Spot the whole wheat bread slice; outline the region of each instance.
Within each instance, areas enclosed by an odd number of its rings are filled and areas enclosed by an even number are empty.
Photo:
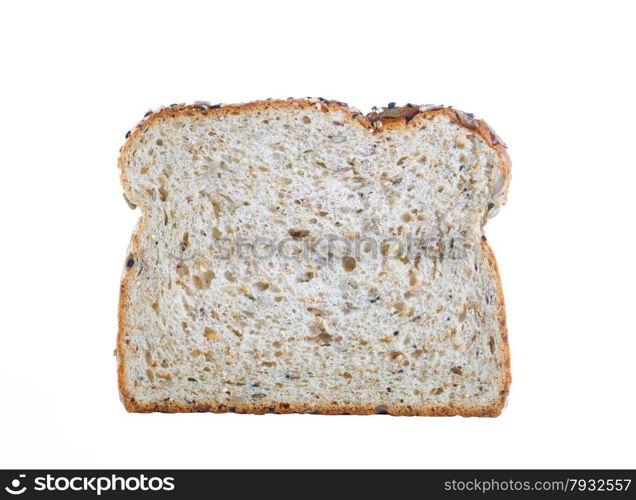
[[[503,409],[511,379],[503,297],[495,260],[481,228],[506,200],[511,165],[503,143],[487,124],[462,111],[436,106],[388,106],[365,116],[342,103],[323,99],[265,100],[241,105],[175,105],[146,115],[122,147],[119,163],[126,199],[143,213],[127,254],[121,288],[117,351],[120,393],[128,411],[359,414],[496,416]]]

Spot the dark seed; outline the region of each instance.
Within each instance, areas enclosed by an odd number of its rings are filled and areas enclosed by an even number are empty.
[[[489,202],[491,203],[488,203],[488,210],[492,209],[495,206],[493,202]]]
[[[371,299],[370,302],[373,303],[377,302],[380,298],[379,295],[378,297]]]
[[[487,241],[487,239],[485,235],[482,235],[481,239],[483,240],[481,241]]]
[[[393,335],[396,336],[399,334],[399,331],[397,330],[393,332]]]
[[[414,116],[415,115],[410,113],[405,116],[405,117],[407,121],[409,121],[413,119]]]
[[[125,135],[126,140],[128,137],[129,139],[130,134],[131,136],[131,132],[129,129]]]
[[[135,262],[133,258],[129,258],[126,264],[127,267],[129,268],[133,266]]]
[[[396,107],[396,103],[394,102],[389,102],[388,104],[388,108],[391,109],[395,108]]]
[[[213,105],[209,108],[212,109],[217,109],[221,107],[221,104],[216,104],[214,105]]]
[[[392,392],[392,389],[389,387],[386,388],[387,392]]]

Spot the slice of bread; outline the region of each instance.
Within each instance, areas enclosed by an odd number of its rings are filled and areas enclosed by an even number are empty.
[[[120,391],[127,411],[289,413],[497,416],[504,406],[510,382],[509,358],[503,297],[495,259],[482,233],[483,224],[505,202],[511,165],[503,143],[485,123],[464,112],[438,106],[389,106],[364,116],[343,103],[319,99],[259,101],[241,105],[175,105],[147,115],[127,137],[119,162],[126,199],[142,209],[142,218],[132,238],[121,287],[117,351]]]

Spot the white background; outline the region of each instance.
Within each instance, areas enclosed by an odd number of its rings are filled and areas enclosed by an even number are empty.
[[[629,2],[582,2],[392,1],[251,2],[179,2],[18,2],[0,6],[0,79],[2,310],[0,322],[0,467],[338,467],[480,468],[529,467],[636,467],[634,420],[636,353],[634,243],[636,104],[634,12]],[[126,414],[117,396],[114,350],[120,273],[129,237],[139,213],[128,209],[122,198],[116,161],[125,134],[149,108],[176,102],[237,102],[262,98],[311,95],[343,100],[365,111],[389,101],[451,104],[486,118],[506,141],[514,164],[509,203],[485,230],[499,260],[507,304],[513,379],[508,407],[498,419],[363,417]]]

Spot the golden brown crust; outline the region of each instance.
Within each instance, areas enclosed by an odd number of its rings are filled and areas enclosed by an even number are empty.
[[[215,404],[164,402],[142,403],[135,400],[126,384],[124,350],[125,314],[128,298],[128,282],[132,274],[127,270],[121,282],[118,315],[117,355],[118,359],[118,381],[121,398],[127,411],[144,413],[151,412],[178,413],[184,412],[245,413],[255,414],[276,413],[310,413],[330,415],[350,414],[363,415],[382,413],[398,416],[434,416],[497,417],[505,406],[511,380],[510,358],[503,291],[496,261],[492,251],[486,242],[482,242],[482,247],[486,252],[488,261],[496,280],[500,305],[498,318],[503,349],[502,370],[502,388],[499,399],[494,405],[469,408],[461,408],[447,405],[421,406],[385,405],[379,406],[364,404],[292,404],[284,402],[272,402],[263,404],[249,403],[233,406]],[[326,112],[331,111],[346,112],[346,119],[358,123],[371,133],[381,133],[386,130],[404,130],[440,113],[445,114],[458,124],[476,132],[499,154],[504,178],[503,187],[504,199],[509,185],[511,162],[506,150],[506,146],[485,121],[476,119],[470,114],[449,107],[409,105],[401,107],[390,106],[364,115],[342,102],[319,98],[309,99],[269,100],[222,106],[204,103],[173,105],[153,113],[149,111],[137,126],[126,134],[127,140],[120,150],[119,165],[124,193],[129,193],[125,172],[126,158],[137,135],[157,120],[168,118],[211,114],[228,115],[270,108],[297,109],[316,107]],[[143,233],[145,222],[144,217],[133,235],[130,246],[131,254],[135,254],[138,235]]]
[[[501,344],[503,347],[503,357],[500,361],[503,374],[502,379],[502,389],[500,393],[500,399],[498,404],[499,412],[505,407],[510,387],[512,380],[510,362],[510,352],[507,329],[504,295],[498,267],[494,253],[486,241],[481,241],[482,247],[485,252],[492,272],[495,278],[497,289],[497,294],[500,305],[498,313],[498,320],[501,339]]]
[[[125,358],[123,354],[124,333],[126,329],[125,318],[125,312],[127,307],[128,295],[128,282],[131,276],[131,272],[127,268],[120,284],[120,297],[118,311],[118,330],[116,352],[118,364],[117,375],[118,373],[118,382],[120,395],[125,407],[129,411],[134,411],[131,406],[132,396],[127,386],[125,374]],[[139,226],[134,233],[130,245],[130,251],[134,256],[134,250],[136,246],[137,235],[142,233],[144,221],[143,217]]]
[[[139,403],[132,398],[123,397],[126,410],[130,412],[148,413],[152,412],[175,413],[209,412],[218,413],[259,414],[273,413],[284,414],[299,413],[329,415],[361,415],[384,414],[396,416],[453,416],[476,417],[497,417],[501,412],[502,406],[498,405],[465,409],[449,406],[428,406],[424,407],[406,406],[389,406],[378,411],[378,406],[368,405],[339,404],[335,405],[293,404],[275,402],[267,404],[244,404],[240,405],[208,404],[201,403],[185,404],[170,402]]]

